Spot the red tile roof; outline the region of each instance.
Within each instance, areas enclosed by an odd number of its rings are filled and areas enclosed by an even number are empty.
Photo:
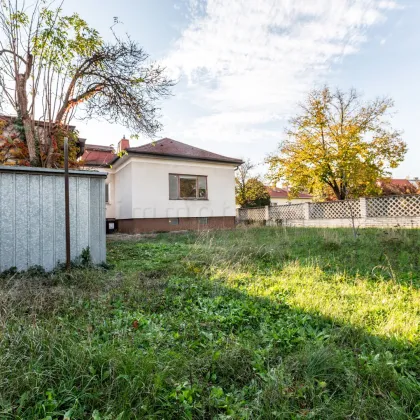
[[[109,166],[113,162],[119,158],[114,152],[113,147],[109,146],[86,144],[84,153],[81,158],[86,166],[105,166],[103,167]]]
[[[243,163],[241,159],[233,158],[228,157],[211,152],[168,138],[164,138],[155,142],[136,147],[126,148],[128,154],[152,155],[156,156],[185,158],[197,160],[211,161],[229,163],[239,165]],[[84,153],[82,159],[87,166],[108,166],[119,159],[113,148],[109,146],[86,144]]]
[[[164,138],[153,143],[151,143],[137,147],[128,148],[126,152],[131,153],[150,155],[186,158],[190,159],[210,161],[231,163],[239,165],[244,162],[240,159],[228,157],[204,150],[178,141],[168,138]]]
[[[384,195],[390,195],[411,194],[415,194],[417,189],[408,179],[385,179],[380,181],[379,179],[378,184],[381,188]]]
[[[269,194],[271,198],[284,198],[288,199],[289,197],[289,190],[275,187],[266,187]],[[307,199],[311,199],[312,195],[305,193],[299,193],[295,198]]]

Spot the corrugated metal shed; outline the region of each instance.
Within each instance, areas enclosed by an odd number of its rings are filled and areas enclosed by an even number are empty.
[[[35,265],[39,265],[50,271],[60,262],[65,262],[65,220],[64,197],[64,171],[50,169],[0,166],[0,272],[12,267],[23,270]],[[83,250],[89,246],[93,264],[106,261],[105,212],[105,183],[106,173],[90,171],[70,171],[70,212],[71,234],[71,256],[72,260],[79,256]]]

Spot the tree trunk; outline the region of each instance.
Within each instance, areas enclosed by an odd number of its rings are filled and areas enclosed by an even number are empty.
[[[31,118],[28,112],[28,101],[26,89],[26,83],[27,79],[25,74],[18,74],[16,82],[16,90],[18,106],[21,118],[25,133],[25,138],[26,144],[28,148],[29,158],[31,166],[39,166],[39,155],[36,146],[36,141],[34,121]]]
[[[44,137],[47,144],[47,156],[45,164],[45,167],[50,168],[52,167],[52,158],[54,150],[53,142],[51,133],[50,133]]]
[[[29,158],[31,166],[39,166],[39,158],[36,146],[36,139],[35,132],[32,119],[27,116],[22,116],[22,122],[24,127],[25,133],[25,138],[28,149],[29,154]]]
[[[338,187],[332,186],[332,190],[333,190],[335,197],[336,195],[337,200],[342,200],[345,198],[342,195],[342,190]]]

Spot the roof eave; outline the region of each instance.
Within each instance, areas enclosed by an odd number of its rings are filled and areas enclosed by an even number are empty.
[[[214,158],[198,157],[174,154],[164,153],[159,153],[140,151],[135,150],[129,148],[125,150],[129,153],[132,153],[137,155],[141,155],[161,157],[167,157],[181,159],[191,160],[206,161],[222,163],[236,165],[240,165],[244,163],[242,160],[238,159],[226,160]]]

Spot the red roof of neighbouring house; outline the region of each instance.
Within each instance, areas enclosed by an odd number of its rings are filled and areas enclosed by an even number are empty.
[[[288,199],[290,191],[288,189],[284,189],[275,187],[266,187],[269,194],[271,198],[284,198]],[[311,199],[312,195],[305,193],[299,193],[295,198],[307,199]]]
[[[204,150],[178,141],[168,138],[164,138],[155,142],[137,147],[126,149],[129,154],[132,153],[150,155],[184,158],[200,160],[231,163],[239,165],[243,163],[241,159],[228,157]]]
[[[385,179],[383,180],[378,180],[378,184],[381,188],[384,195],[390,195],[411,194],[415,194],[417,190],[414,184],[407,179]]]
[[[0,120],[3,120],[8,121],[12,123],[16,121],[17,119],[17,117],[16,116],[12,116],[0,114]],[[51,123],[54,124],[53,122],[49,122],[38,120],[34,120],[34,122],[35,126],[44,127]],[[74,131],[75,127],[74,125],[67,125],[67,126],[70,131]]]
[[[85,146],[85,150],[83,154],[81,159],[86,166],[108,166],[119,157],[114,153],[113,147],[109,146],[86,144]]]

